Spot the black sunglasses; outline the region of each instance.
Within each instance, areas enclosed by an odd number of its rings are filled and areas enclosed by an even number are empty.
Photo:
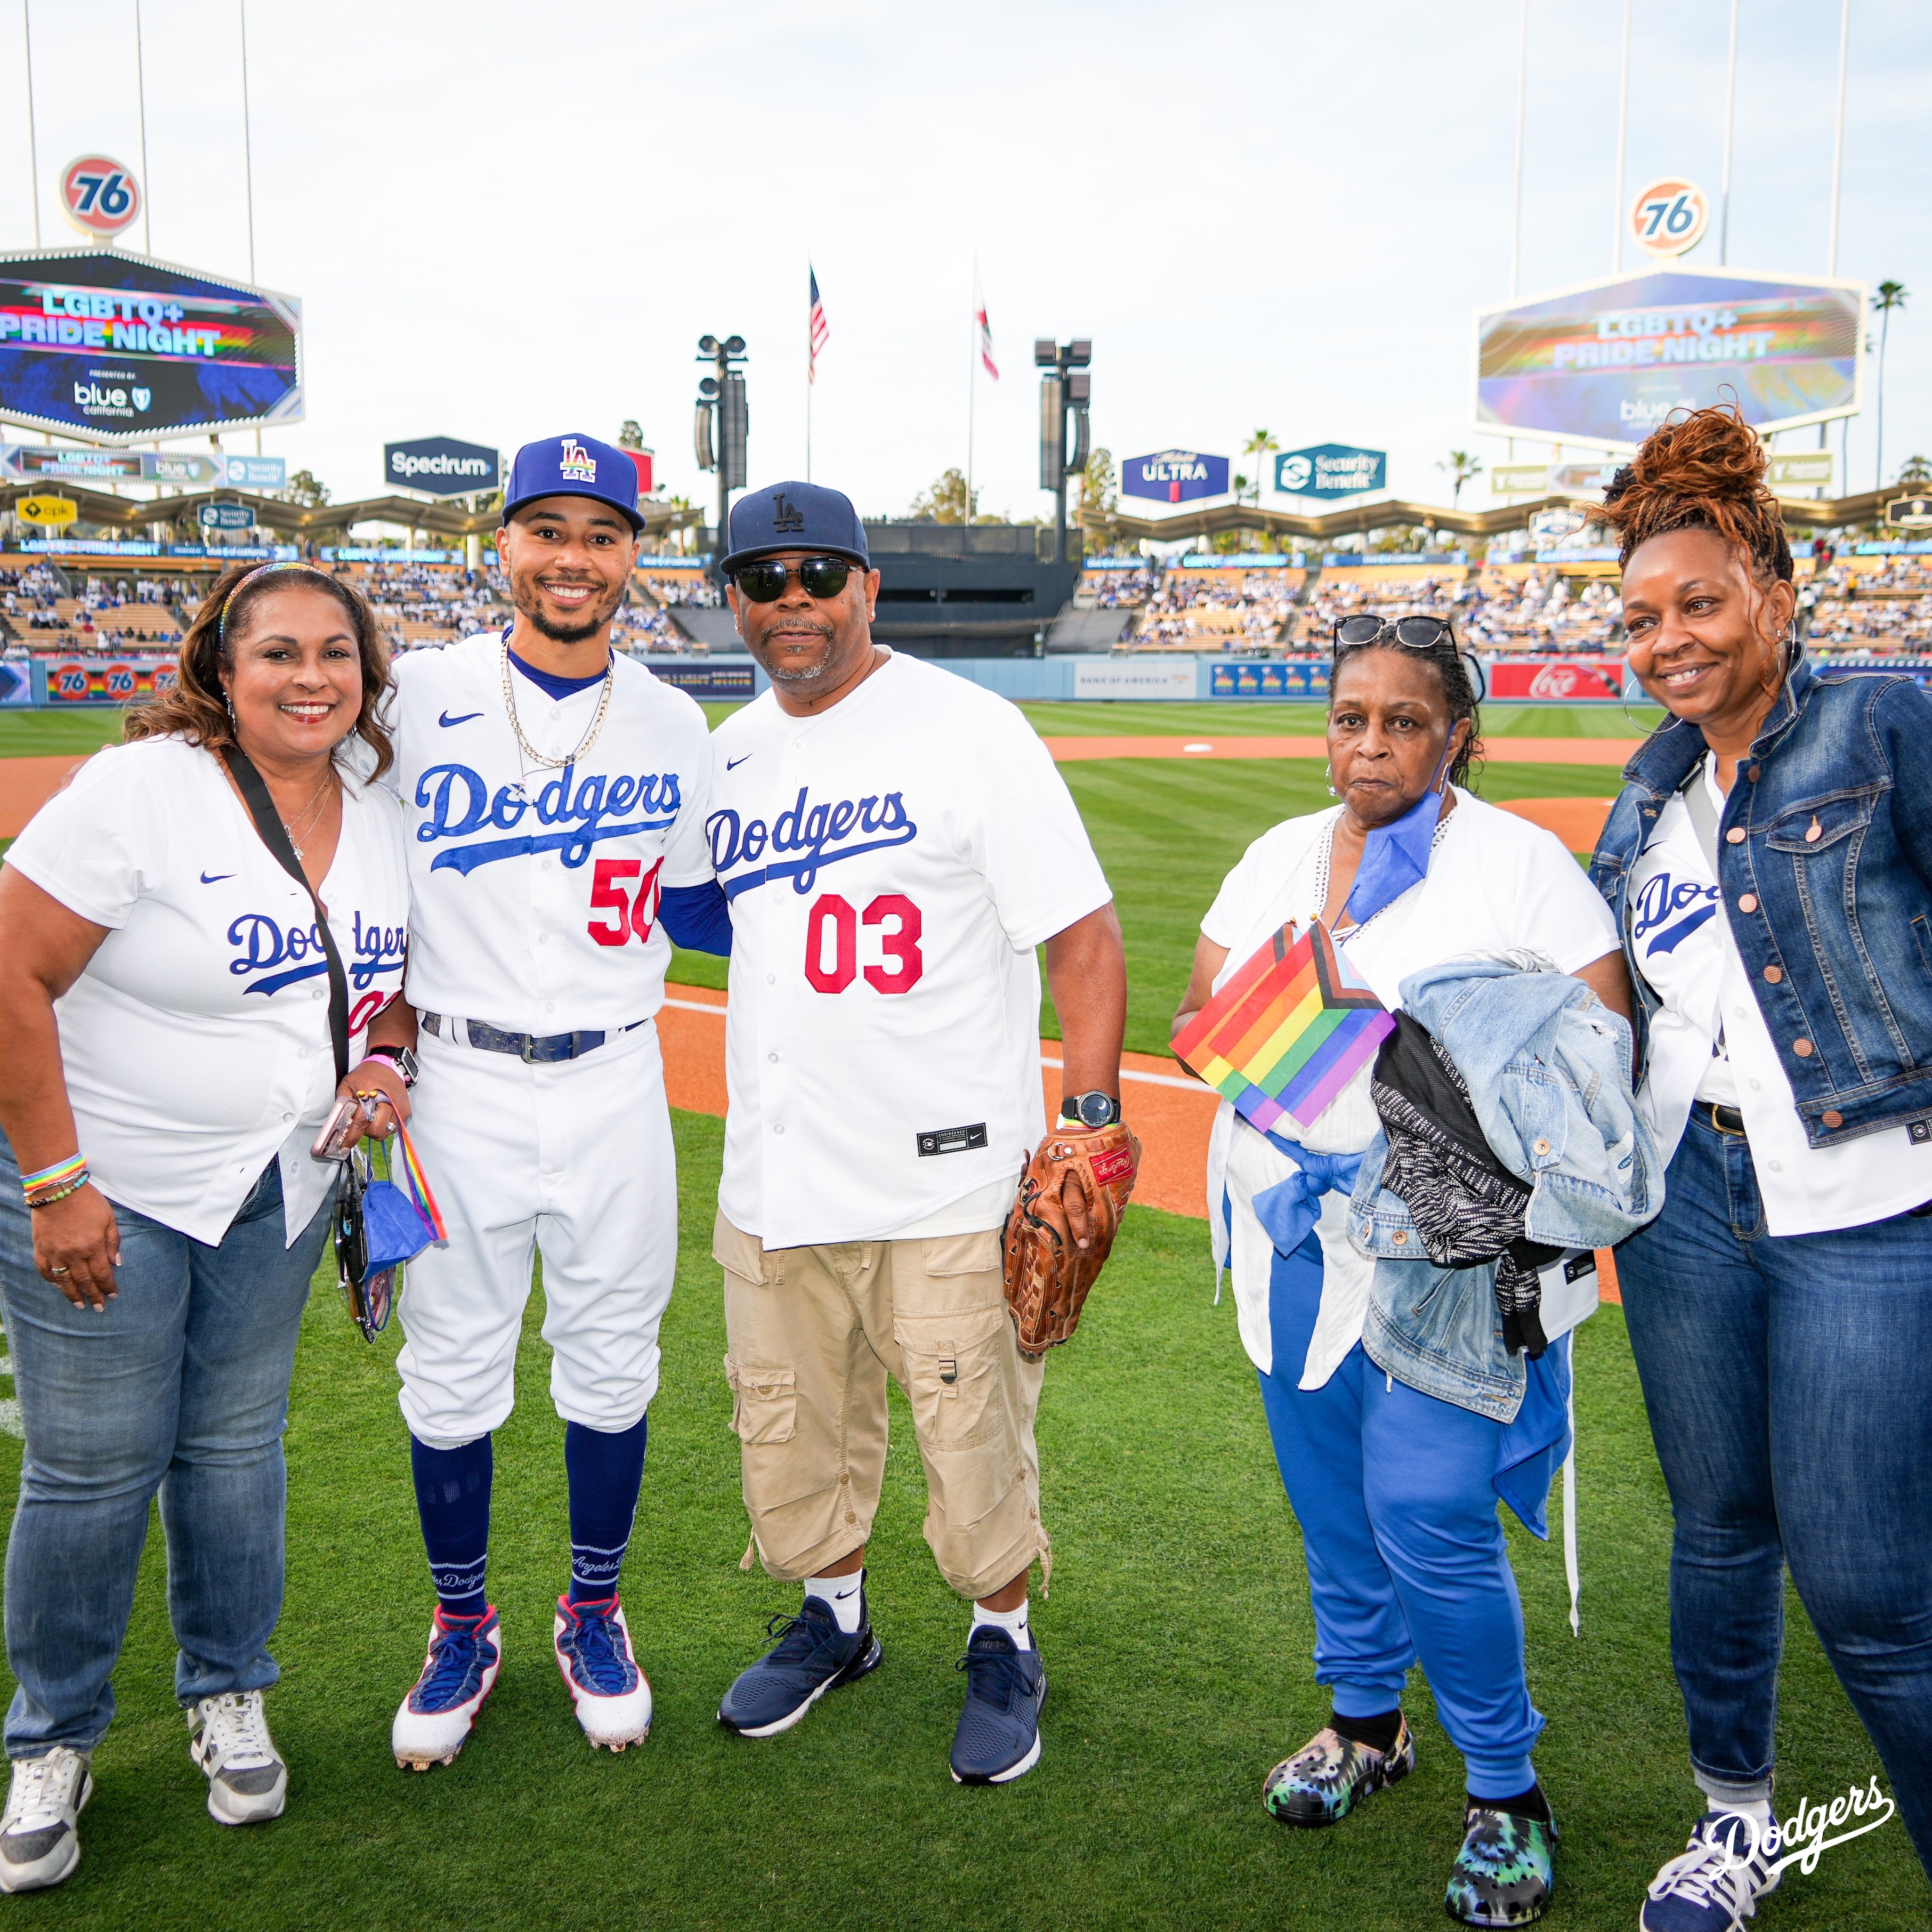
[[[1334,626],[1334,648],[1366,646],[1393,641],[1409,650],[1426,650],[1445,643],[1454,647],[1454,640],[1452,628],[1448,620],[1430,616],[1409,616],[1391,621],[1365,614],[1338,620]]]
[[[772,558],[753,560],[736,568],[732,576],[742,595],[754,603],[770,603],[783,596],[790,578],[795,575],[806,595],[817,600],[835,598],[842,592],[855,566],[847,559],[828,555],[808,556],[794,566]]]

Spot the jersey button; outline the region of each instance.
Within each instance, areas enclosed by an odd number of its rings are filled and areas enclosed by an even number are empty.
[[[768,974],[766,976],[768,986],[776,984],[776,974]]]
[[[785,1131],[783,1124],[775,1124],[772,1130],[775,1135],[782,1136]]]
[[[775,1052],[768,1054],[768,1061],[771,1064],[778,1064],[779,1056]]]

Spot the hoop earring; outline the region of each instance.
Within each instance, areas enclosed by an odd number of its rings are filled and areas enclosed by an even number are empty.
[[[1324,764],[1324,777],[1328,796],[1338,798],[1340,795],[1332,781],[1332,761]]]

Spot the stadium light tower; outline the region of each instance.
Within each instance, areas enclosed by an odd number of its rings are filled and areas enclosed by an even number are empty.
[[[745,376],[732,366],[746,360],[746,338],[735,334],[722,339],[709,333],[699,338],[698,361],[712,363],[716,374],[700,380],[694,420],[694,453],[700,470],[716,472],[718,478],[717,556],[722,556],[728,544],[728,518],[730,493],[746,487],[748,414]]]
[[[1042,380],[1040,430],[1040,487],[1054,493],[1056,503],[1054,562],[1064,562],[1066,556],[1066,497],[1068,478],[1084,472],[1089,454],[1091,339],[1079,339],[1060,345],[1051,338],[1036,338],[1034,346],[1036,365],[1048,372]],[[1071,437],[1068,433],[1068,415],[1072,417]]]

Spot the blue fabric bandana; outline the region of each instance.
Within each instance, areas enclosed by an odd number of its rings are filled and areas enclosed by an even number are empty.
[[[1362,924],[1419,882],[1426,876],[1432,841],[1444,803],[1443,792],[1432,788],[1399,819],[1388,825],[1373,828],[1366,835],[1363,856],[1340,924],[1344,926]]]

